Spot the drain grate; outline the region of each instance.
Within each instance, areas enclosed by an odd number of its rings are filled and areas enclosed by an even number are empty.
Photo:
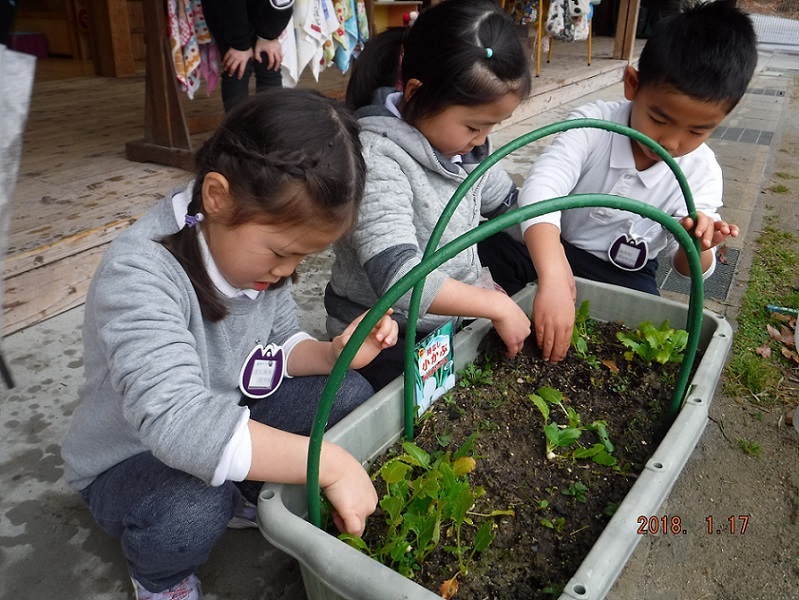
[[[784,90],[772,88],[748,88],[747,93],[755,95],[778,96],[785,96],[786,92]]]
[[[727,248],[725,255],[724,262],[718,261],[713,275],[704,281],[705,298],[721,301],[726,301],[729,293],[740,252],[738,249]],[[690,280],[674,272],[670,260],[660,262],[656,275],[658,289],[688,295],[690,294]]]
[[[747,143],[752,143],[762,145],[770,145],[773,137],[773,132],[748,128],[732,127],[727,127],[721,126],[716,128],[710,138],[713,139],[721,139],[728,141]]]

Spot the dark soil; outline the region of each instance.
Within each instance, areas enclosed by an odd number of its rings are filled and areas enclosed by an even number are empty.
[[[588,354],[597,357],[594,362],[576,356],[573,349],[564,361],[553,366],[543,362],[531,335],[522,354],[510,360],[501,357],[501,343],[493,331],[484,341],[484,355],[476,363],[491,370],[491,383],[464,386],[463,376],[451,395],[440,399],[417,427],[415,443],[430,452],[458,449],[474,431],[480,430],[473,455],[478,462],[470,477],[475,485],[484,487],[487,493],[477,500],[472,512],[487,514],[494,510],[513,509],[514,516],[494,517],[496,537],[489,548],[473,562],[467,574],[459,576],[458,599],[532,599],[556,597],[579,566],[665,433],[662,421],[672,395],[679,364],[649,366],[637,358],[629,362],[624,357],[624,348],[614,335],[621,325],[596,322]],[[616,468],[597,465],[589,459],[571,460],[571,449],[556,449],[557,459],[546,459],[543,416],[527,397],[545,385],[563,392],[565,406],[573,407],[586,425],[598,419],[605,420],[611,442],[615,445]],[[436,549],[414,579],[437,594],[442,583],[457,573],[458,564],[453,554]],[[371,544],[384,524],[379,511],[370,520],[365,539]],[[593,431],[585,431],[578,442],[587,448],[600,441]],[[563,494],[576,483],[585,485],[584,497]],[[558,407],[553,407],[550,419],[565,424],[566,417]],[[440,547],[453,544],[442,535]],[[380,498],[386,491],[376,482]]]

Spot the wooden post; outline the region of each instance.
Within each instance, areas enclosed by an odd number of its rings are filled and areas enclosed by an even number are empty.
[[[145,41],[146,45],[145,106],[144,140],[126,143],[126,155],[129,160],[143,162],[149,161],[190,170],[193,165],[192,145],[183,109],[180,100],[180,93],[169,50],[169,41],[166,36],[165,7],[162,0],[144,0]]]
[[[632,57],[637,25],[638,16],[640,4],[640,0],[621,0],[617,20],[617,24],[613,54],[613,59],[624,59],[629,61]]]
[[[89,0],[89,6],[92,52],[95,71],[98,76],[119,77],[131,76],[135,74],[135,70],[126,0]]]

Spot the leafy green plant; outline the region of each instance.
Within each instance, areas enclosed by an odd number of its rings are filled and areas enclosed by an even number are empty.
[[[474,362],[470,362],[463,370],[458,373],[460,386],[465,387],[485,385],[489,385],[493,382],[491,366],[488,361],[484,367],[478,367]]]
[[[588,351],[588,345],[592,338],[593,330],[593,322],[589,317],[589,300],[584,300],[576,311],[572,335],[571,344],[578,356],[582,358],[587,358],[589,354]]]
[[[373,475],[373,479],[380,477],[386,485],[386,493],[379,502],[388,528],[386,534],[372,550],[362,538],[342,533],[339,538],[384,564],[411,578],[434,549],[447,540],[453,541],[441,547],[458,558],[459,572],[465,573],[475,554],[486,549],[493,542],[495,526],[491,518],[495,516],[513,514],[513,510],[497,510],[484,515],[472,512],[476,500],[486,492],[480,487],[471,485],[468,475],[477,465],[472,453],[476,437],[474,433],[455,453],[438,451],[432,455],[413,443],[405,441],[402,445],[403,453],[389,460]],[[465,527],[476,528],[471,545],[466,543],[463,533]],[[477,527],[474,517],[483,518],[483,522]]]
[[[565,518],[561,516],[552,520],[542,517],[538,521],[545,527],[560,532],[562,531],[565,525]]]
[[[578,502],[582,503],[586,503],[586,493],[589,489],[586,485],[579,481],[569,485],[567,489],[561,491],[562,494],[566,496],[574,497]]]
[[[584,459],[590,459],[597,464],[608,466],[615,466],[617,461],[612,455],[615,448],[611,442],[607,430],[607,424],[601,420],[596,420],[589,424],[583,424],[580,415],[570,406],[566,406],[563,402],[563,396],[560,391],[550,387],[541,387],[534,394],[530,394],[529,398],[542,414],[545,424],[543,428],[546,442],[546,454],[548,459],[552,460],[558,458],[555,449],[577,446],[570,455],[573,460]],[[600,441],[588,447],[577,444],[578,439],[587,431],[593,431]],[[554,420],[550,421],[551,412],[550,405],[560,408],[567,420],[567,424],[561,424]]]
[[[617,332],[617,338],[626,347],[631,349],[625,353],[625,357],[629,362],[636,355],[649,364],[656,362],[660,364],[665,364],[669,362],[681,362],[688,339],[688,333],[684,330],[676,330],[669,327],[667,319],[657,328],[649,321],[642,322],[636,330],[624,331]]]
[[[574,326],[572,332],[571,346],[573,347],[576,355],[585,360],[594,368],[598,368],[601,365],[599,359],[589,351],[589,344],[594,343],[594,321],[589,318],[589,300],[584,300],[576,312]]]

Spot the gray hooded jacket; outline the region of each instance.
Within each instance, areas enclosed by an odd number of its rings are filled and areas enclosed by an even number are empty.
[[[420,262],[428,240],[443,210],[457,188],[474,168],[491,153],[489,144],[474,148],[459,165],[437,152],[417,129],[393,115],[385,106],[385,99],[394,89],[382,88],[376,92],[374,103],[356,112],[362,130],[360,135],[367,167],[366,186],[356,228],[334,245],[336,257],[325,295],[328,334],[337,336],[357,316],[374,305],[382,294]],[[508,175],[498,164],[486,172],[465,196],[454,213],[440,242],[440,247],[476,227],[483,218],[491,218],[516,207],[516,187]],[[452,318],[425,313],[447,277],[469,284],[476,284],[482,270],[476,246],[472,246],[431,272],[426,281],[420,308],[420,320],[417,326],[421,334],[430,331]],[[409,291],[395,304],[393,317],[404,327],[411,295]]]

